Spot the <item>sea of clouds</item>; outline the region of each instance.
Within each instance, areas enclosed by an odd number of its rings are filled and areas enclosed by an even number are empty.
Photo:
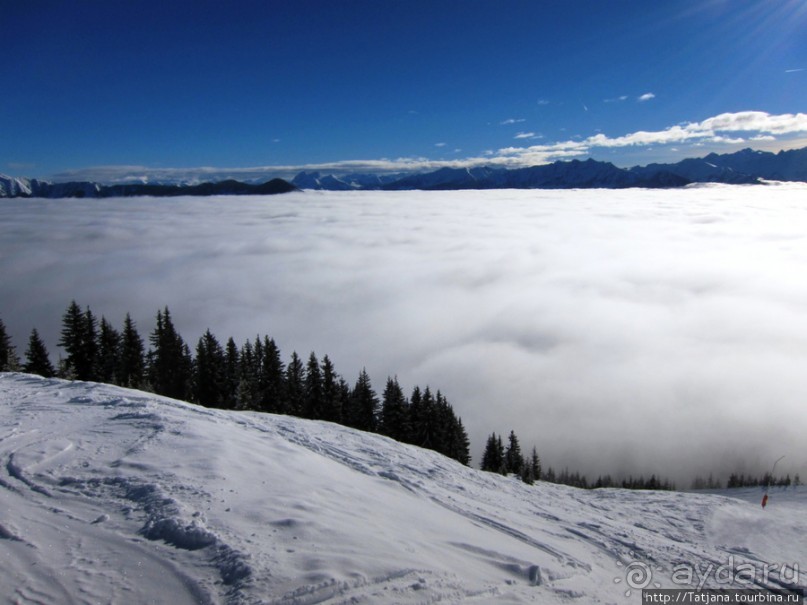
[[[765,470],[784,453],[776,472],[807,472],[804,438],[807,413],[807,185],[709,186],[664,191],[306,192],[267,197],[74,200],[5,200],[0,203],[0,314],[22,355],[32,326],[38,328],[55,358],[62,314],[72,298],[119,326],[128,310],[145,338],[153,328],[156,309],[169,305],[178,329],[192,347],[208,327],[223,341],[231,335],[240,343],[258,333],[273,336],[284,354],[327,354],[351,384],[365,366],[380,393],[387,375],[396,375],[407,392],[416,384],[441,390],[461,415],[471,437],[475,463],[488,433],[516,431],[525,450],[536,445],[546,464],[594,474],[661,473],[687,487],[693,473]]]

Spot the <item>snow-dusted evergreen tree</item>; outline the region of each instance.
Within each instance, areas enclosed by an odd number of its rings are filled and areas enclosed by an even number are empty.
[[[541,480],[542,476],[542,467],[541,463],[540,458],[535,447],[533,447],[530,460],[531,473],[535,481]]]
[[[432,448],[437,451],[451,457],[451,453],[453,449],[454,432],[456,419],[449,403],[439,389],[434,396],[434,403],[432,407],[431,420],[431,432],[434,444]]]
[[[62,361],[60,370],[63,377],[69,379],[76,378],[78,373],[76,366],[80,364],[80,358],[82,353],[84,333],[83,326],[84,320],[82,310],[75,300],[72,300],[62,317],[62,326],[61,335],[58,345],[64,349],[66,354]]]
[[[286,376],[285,380],[286,392],[286,400],[284,412],[295,416],[301,416],[304,410],[305,388],[305,368],[296,351],[293,351],[291,358],[286,368]]]
[[[466,464],[470,463],[470,447],[467,435],[461,421],[454,412],[453,408],[442,393],[438,389],[435,400],[432,425],[437,445],[434,449],[447,456]]]
[[[319,361],[314,352],[311,352],[306,366],[304,385],[304,395],[303,416],[307,418],[316,419],[322,419],[325,415],[324,387],[322,374]]]
[[[340,377],[336,372],[333,364],[327,354],[323,358],[321,362],[322,385],[323,391],[323,414],[322,419],[334,422],[342,422],[344,401],[342,389],[340,383]]]
[[[97,380],[105,383],[116,384],[119,374],[119,368],[121,361],[121,336],[109,322],[102,316],[100,324],[100,329],[98,339],[98,343]]]
[[[338,399],[341,405],[339,406],[342,412],[340,424],[347,426],[350,426],[349,419],[351,412],[351,407],[352,403],[351,396],[351,388],[347,381],[343,377],[339,376],[337,385]]]
[[[379,425],[379,432],[399,441],[407,441],[409,437],[409,405],[397,379],[388,378],[385,389],[383,393]]]
[[[209,407],[222,407],[226,405],[225,363],[224,350],[218,340],[208,329],[198,341],[196,349],[196,360],[194,366],[194,399],[197,403]]]
[[[121,386],[132,388],[142,388],[145,383],[145,366],[144,343],[129,313],[127,312],[121,337],[121,350],[117,381]]]
[[[261,366],[260,388],[261,394],[259,409],[266,412],[281,413],[285,410],[285,381],[284,374],[285,370],[280,351],[274,340],[266,336],[262,347],[263,359]]]
[[[423,404],[423,397],[420,387],[416,385],[413,390],[410,398],[409,413],[408,442],[417,445],[422,445],[419,440],[416,434],[417,430],[425,421],[425,417],[426,413]]]
[[[351,393],[349,426],[362,430],[372,432],[376,432],[378,425],[379,403],[376,394],[372,388],[369,376],[366,371],[367,370],[363,368]]]
[[[535,479],[532,470],[532,468],[527,458],[524,458],[520,475],[521,480],[525,483],[531,485],[534,483]]]
[[[416,386],[410,399],[410,416],[409,423],[410,435],[409,440],[412,444],[431,449],[438,450],[440,441],[437,433],[437,416],[436,401],[428,386],[422,390]]]
[[[39,335],[35,327],[31,333],[29,340],[28,347],[25,353],[25,357],[26,361],[23,367],[23,371],[49,378],[55,376],[56,372],[50,360],[48,352],[44,343]]]
[[[241,348],[239,358],[239,372],[236,408],[244,410],[257,409],[259,397],[260,362],[252,344],[248,338]]]
[[[467,466],[471,464],[470,441],[467,433],[460,417],[457,417],[457,421],[454,433],[454,451],[450,456],[461,463]]]
[[[95,381],[99,380],[99,365],[100,361],[99,352],[99,345],[98,322],[94,315],[89,307],[87,307],[84,314],[84,320],[83,327],[84,331],[82,361],[83,361],[82,372],[83,378],[79,377],[80,380],[84,380]]]
[[[63,367],[64,377],[79,380],[95,380],[97,376],[97,323],[89,307],[84,313],[74,299],[68,307],[62,318],[62,326],[61,337],[58,344],[63,347],[67,355],[64,359]]]
[[[505,454],[501,438],[494,433],[492,433],[487,440],[481,464],[481,470],[504,474],[506,473],[505,460]]]
[[[509,441],[505,456],[505,467],[507,473],[515,473],[520,475],[523,467],[524,460],[518,439],[513,430],[511,430],[509,437]]]
[[[311,353],[305,366],[294,351],[288,365],[284,367],[278,347],[272,339],[257,337],[254,345],[248,339],[240,350],[230,337],[224,349],[209,329],[198,341],[194,355],[174,326],[169,308],[158,310],[154,330],[149,336],[150,350],[144,355],[144,344],[128,312],[120,334],[102,315],[100,326],[88,306],[84,312],[73,300],[64,315],[60,343],[68,354],[58,370],[62,376],[152,390],[159,394],[208,406],[229,409],[253,409],[333,421],[367,431],[384,433],[394,438],[434,450],[466,464],[470,464],[470,444],[461,420],[439,390],[434,395],[428,386],[422,391],[416,385],[409,403],[396,379],[388,379],[382,407],[364,368],[352,389],[336,371],[327,355],[319,362],[315,353]],[[29,348],[29,368],[45,374],[49,371],[42,359],[48,357],[40,338],[34,333]],[[14,353],[4,326],[0,321],[0,360],[7,368]]]
[[[150,357],[149,375],[151,384],[157,394],[188,401],[192,396],[191,389],[193,361],[189,348],[174,327],[168,306],[162,311],[158,311],[156,319],[156,326],[149,339],[153,347]]]
[[[241,377],[240,360],[240,352],[233,338],[229,337],[225,347],[225,364],[224,387],[224,397],[222,403],[222,407],[226,409],[236,409],[239,401],[239,390]]]
[[[0,320],[0,371],[15,371],[19,369],[19,360],[15,352],[15,348],[12,344],[11,339],[1,318]]]

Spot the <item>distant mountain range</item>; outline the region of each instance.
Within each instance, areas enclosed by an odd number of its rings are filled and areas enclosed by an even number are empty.
[[[525,189],[614,188],[673,188],[695,183],[751,184],[762,180],[807,182],[807,148],[776,153],[746,149],[733,153],[720,155],[713,153],[698,159],[692,158],[669,164],[653,164],[624,169],[607,162],[592,160],[559,161],[551,164],[515,169],[487,167],[465,168],[443,168],[433,172],[383,177],[355,174],[340,176],[301,172],[292,180],[293,184],[302,189],[343,190],[445,190],[510,188]]]
[[[29,198],[95,198],[149,196],[158,197],[230,195],[267,195],[284,193],[297,190],[297,187],[282,179],[277,178],[261,184],[252,184],[231,180],[190,185],[164,184],[133,184],[103,185],[91,182],[76,182],[54,183],[32,179],[8,177],[0,174],[0,198],[24,197]]]
[[[750,184],[764,181],[807,181],[807,148],[774,153],[749,149],[727,154],[710,154],[702,158],[691,158],[669,164],[651,164],[642,167],[620,168],[611,163],[592,160],[559,161],[551,164],[515,169],[488,167],[462,168],[445,168],[426,173],[320,175],[316,172],[299,172],[290,183],[282,179],[273,179],[260,185],[229,180],[191,185],[165,184],[140,184],[106,185],[88,182],[51,183],[34,179],[15,178],[0,175],[0,197],[37,197],[52,198],[158,196],[262,195],[283,193],[300,189],[342,191],[365,190],[447,190],[512,188],[517,189],[628,188],[674,188],[696,183]]]

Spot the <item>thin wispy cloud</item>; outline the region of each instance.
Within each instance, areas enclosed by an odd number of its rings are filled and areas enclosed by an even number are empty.
[[[655,94],[651,92],[650,92],[643,94],[636,99],[640,102],[645,102],[651,100],[655,98]]]
[[[503,125],[509,125],[526,122],[526,120],[522,118],[511,118],[502,121],[498,124]]]
[[[793,73],[802,72],[806,70],[807,70],[807,68],[796,68],[794,69],[789,69],[785,70],[785,73]]]
[[[439,143],[435,143],[435,147],[441,148],[446,146],[448,144],[444,142],[437,142]]]
[[[6,164],[10,169],[15,170],[30,170],[35,168],[36,164],[31,162],[10,162]]]
[[[629,96],[625,95],[621,95],[621,96],[610,98],[604,99],[605,104],[606,103],[614,103],[623,102],[627,100]]]
[[[529,139],[535,137],[535,133],[533,132],[519,132],[513,137],[516,139]]]
[[[660,131],[639,131],[618,137],[611,137],[600,133],[581,140],[562,141],[549,145],[537,145],[524,148],[511,147],[499,150],[498,156],[502,164],[514,166],[544,163],[549,158],[560,159],[588,154],[598,148],[612,149],[617,148],[687,143],[714,144],[741,144],[754,137],[781,137],[807,133],[807,113],[772,115],[764,112],[748,111],[749,112],[725,113],[702,121],[676,125]]]

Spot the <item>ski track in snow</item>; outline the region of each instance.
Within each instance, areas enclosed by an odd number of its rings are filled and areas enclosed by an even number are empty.
[[[0,569],[1,603],[143,603],[150,602],[302,605],[320,603],[638,603],[641,589],[628,583],[629,573],[648,572],[645,586],[684,587],[671,581],[677,564],[693,566],[705,587],[806,586],[792,567],[806,567],[807,489],[773,490],[768,509],[759,507],[759,490],[739,490],[736,495],[584,490],[542,483],[532,485],[467,468],[434,453],[336,425],[281,416],[217,411],[117,387],[0,373]],[[787,563],[790,574],[756,574],[726,586],[712,571],[728,563],[756,568]]]

